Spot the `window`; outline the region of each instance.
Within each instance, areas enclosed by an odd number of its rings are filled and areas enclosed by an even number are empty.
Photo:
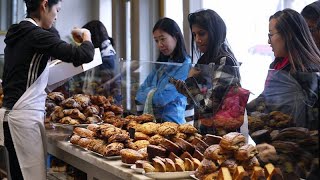
[[[178,24],[183,34],[183,1],[181,0],[169,0],[171,1],[165,0],[164,11],[164,16],[172,19]]]

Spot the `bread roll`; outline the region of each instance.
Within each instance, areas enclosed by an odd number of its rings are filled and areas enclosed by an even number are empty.
[[[155,172],[155,168],[152,166],[154,165],[152,165],[148,162],[146,162],[142,164],[143,168],[145,172],[145,173],[154,172]]]
[[[79,127],[75,127],[73,131],[74,133],[82,137],[91,138],[93,138],[95,133],[94,132],[89,130],[89,129]]]
[[[195,170],[201,165],[201,161],[195,158],[193,158],[191,159],[194,165],[194,170]]]
[[[70,143],[74,144],[78,144],[78,142],[81,138],[79,135],[75,134],[74,133],[70,139]]]
[[[171,159],[167,158],[165,158],[165,160],[166,172],[176,172],[175,164]]]
[[[86,138],[82,138],[78,140],[77,144],[84,148],[87,148],[88,144],[92,141],[92,139]]]
[[[219,166],[218,164],[213,161],[207,159],[203,159],[201,162],[201,164],[198,168],[197,171],[201,174],[209,174],[214,172],[218,170]]]
[[[240,133],[236,132],[232,132],[223,136],[219,144],[221,147],[227,150],[236,150],[238,149],[245,144],[245,137]]]
[[[220,145],[216,144],[210,146],[205,150],[204,154],[204,158],[212,160],[219,160],[226,159],[226,156],[225,158],[224,154],[221,153],[221,149]]]
[[[162,142],[165,138],[162,136],[158,134],[155,135],[152,136],[152,138],[151,136],[149,140],[150,144],[155,145],[161,144]]]
[[[166,167],[164,163],[164,162],[157,158],[153,158],[152,160],[154,168],[155,168],[155,172],[166,172]]]
[[[141,132],[135,132],[134,136],[134,140],[137,140],[135,141],[140,140],[149,140],[150,137],[147,135]]]
[[[185,171],[194,171],[195,169],[194,168],[194,164],[192,160],[188,158],[186,158],[185,157],[184,162]]]
[[[184,133],[189,134],[193,134],[199,131],[193,126],[190,124],[186,123],[184,124],[183,124],[178,127],[178,131]]]
[[[143,155],[141,155],[138,151],[131,149],[122,149],[120,152],[122,162],[129,164],[136,164],[134,163],[138,160],[142,160],[144,158]]]
[[[221,165],[221,167],[227,167],[231,173],[232,175],[236,170],[236,168],[238,165],[235,159],[228,159],[224,161]]]
[[[184,162],[182,159],[178,158],[176,158],[175,161],[175,165],[176,171],[185,171]]]
[[[235,157],[236,159],[241,161],[249,159],[253,157],[257,154],[258,154],[258,152],[255,146],[254,146],[250,144],[246,144],[246,145],[240,147],[235,153]]]

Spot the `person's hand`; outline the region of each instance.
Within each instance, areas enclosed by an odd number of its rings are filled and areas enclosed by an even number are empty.
[[[175,80],[171,82],[169,83],[171,83],[175,86],[178,92],[188,97],[187,94],[185,86],[186,86],[184,81],[182,80]]]
[[[199,75],[200,74],[200,70],[198,68],[192,67],[194,68],[191,68],[189,72],[188,77],[195,77]]]
[[[71,33],[73,38],[76,41],[74,42],[81,43],[84,41],[90,41],[91,43],[91,34],[89,30],[84,28],[74,28]]]

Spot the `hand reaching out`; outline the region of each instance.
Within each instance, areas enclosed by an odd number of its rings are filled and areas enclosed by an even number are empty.
[[[76,41],[74,42],[81,43],[84,41],[90,41],[91,43],[91,34],[89,30],[84,28],[74,28],[71,33],[73,38]]]

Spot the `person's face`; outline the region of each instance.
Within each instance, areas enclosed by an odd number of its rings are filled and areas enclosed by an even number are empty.
[[[208,31],[195,24],[194,25],[193,24],[191,28],[192,34],[193,36],[198,49],[199,49],[199,51],[203,53],[207,52],[208,48],[208,39],[209,41]]]
[[[158,48],[161,53],[167,56],[171,56],[175,48],[177,43],[177,39],[164,31],[158,29],[153,32],[153,36]]]
[[[277,31],[276,26],[277,21],[275,19],[271,19],[269,23],[269,32],[268,36],[269,38],[268,43],[270,44],[275,57],[287,57],[287,53],[288,54],[285,48],[285,42],[280,33]]]
[[[57,19],[57,15],[61,8],[61,1],[54,5],[50,8],[49,8],[47,0],[44,0],[41,5],[41,9],[42,9],[41,13],[41,17],[40,19],[41,23],[41,27],[45,29],[50,29]]]
[[[320,32],[318,27],[317,26],[317,21],[306,19],[305,19],[308,25],[310,31],[316,44],[319,49],[320,49]]]

